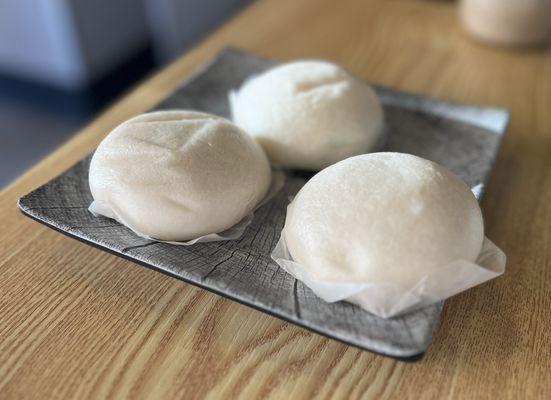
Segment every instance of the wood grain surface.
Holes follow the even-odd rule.
[[[319,298],[308,287],[285,272],[271,257],[283,227],[289,202],[312,174],[304,171],[289,171],[284,174],[281,189],[274,197],[255,212],[251,223],[238,239],[222,242],[197,243],[192,246],[177,246],[145,239],[111,219],[92,215],[88,209],[93,200],[89,187],[88,175],[91,154],[56,178],[19,199],[20,210],[32,218],[70,236],[145,266],[212,291],[327,336],[376,353],[410,361],[419,359],[429,346],[442,310],[442,302],[436,302],[402,316],[385,320],[346,302],[327,303]],[[507,110],[461,105],[376,86],[374,87],[383,106],[387,136],[380,150],[410,153],[439,163],[458,175],[476,192],[477,197],[482,193],[494,163],[508,118]],[[192,109],[230,118],[229,92],[238,87],[247,79],[277,65],[275,61],[229,47],[221,51],[188,81],[151,110]],[[473,123],[463,122],[474,119]]]
[[[3,191],[0,198],[0,397],[4,399],[33,398],[348,398],[548,398],[551,388],[551,177],[551,53],[487,48],[465,39],[459,29],[453,4],[418,1],[261,0],[255,3],[177,61],[132,91],[59,149]],[[365,79],[406,90],[469,103],[493,104],[509,108],[513,118],[483,202],[487,233],[508,255],[508,270],[503,277],[446,301],[441,323],[427,357],[417,364],[402,363],[349,347],[148,270],[62,236],[18,214],[15,199],[53,177],[87,154],[112,127],[160,100],[199,65],[227,44],[280,59],[307,57],[329,58],[342,64]]]

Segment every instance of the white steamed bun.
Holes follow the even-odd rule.
[[[230,102],[234,122],[254,137],[264,149],[273,164],[290,168],[318,170],[351,156],[365,153],[373,150],[380,145],[383,133],[383,112],[375,92],[368,84],[353,76],[337,65],[323,61],[298,61],[279,66],[247,81],[238,91],[230,93]]]
[[[480,253],[484,238],[483,220],[477,200],[464,182],[445,168],[435,163],[412,155],[396,153],[373,153],[347,159],[323,170],[306,183],[289,206],[284,228],[282,234],[292,259],[303,267],[311,277],[322,281],[363,283],[392,284],[402,288],[411,288],[430,272],[458,260],[474,262]]]
[[[171,241],[183,241],[226,230],[237,223],[253,210],[267,192],[271,178],[269,162],[261,148],[246,134],[232,123],[222,118],[203,113],[187,111],[160,111],[139,115],[117,126],[100,144],[92,158],[89,173],[89,182],[94,201],[92,210],[110,217],[115,217],[136,232],[155,239]]]

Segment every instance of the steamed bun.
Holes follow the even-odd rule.
[[[373,150],[380,145],[383,133],[383,112],[375,92],[369,85],[346,72],[343,68],[325,61],[300,61],[281,65],[247,81],[238,91],[230,93],[230,103],[234,122],[254,137],[264,149],[273,164],[290,168],[318,170],[351,156],[365,153]]]
[[[209,114],[187,111],[160,111],[140,115],[119,125],[101,142],[92,159],[89,172],[89,184],[94,199],[93,210],[109,217],[115,217],[136,232],[158,240],[181,241],[192,239],[208,234],[221,232],[235,225],[254,209],[267,192],[271,178],[270,165],[262,149],[246,134],[229,121]]]
[[[480,253],[484,238],[482,214],[476,199],[466,184],[445,168],[433,162],[411,155],[396,153],[374,153],[346,159],[320,172],[304,185],[289,206],[282,235],[292,259],[303,267],[313,278],[321,281],[390,284],[403,288],[411,288],[430,272],[458,260],[474,262]]]

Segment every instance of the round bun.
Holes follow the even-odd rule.
[[[444,167],[416,156],[398,153],[374,153],[348,158],[318,173],[302,188],[289,206],[283,233],[288,250],[294,261],[302,265],[313,278],[335,282],[376,283],[394,284],[404,288],[412,287],[431,271],[457,260],[475,262],[480,252],[484,238],[483,221],[478,202],[465,183]]]
[[[319,170],[351,156],[373,151],[381,142],[383,131],[383,112],[375,92],[369,85],[351,75],[337,65],[322,61],[300,61],[282,65],[246,82],[239,91],[230,94],[230,100],[234,122],[254,137],[264,149],[273,164],[289,168]]]
[[[246,134],[229,121],[209,114],[187,111],[162,111],[139,115],[119,125],[101,142],[92,159],[89,174],[90,188],[95,201],[108,206],[119,219],[136,232],[159,240],[182,241],[226,230],[237,223],[253,210],[267,192],[271,179],[271,172],[268,160],[261,148]]]

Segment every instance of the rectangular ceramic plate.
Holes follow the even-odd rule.
[[[279,237],[284,221],[288,199],[307,181],[304,175],[290,173],[283,190],[255,213],[254,220],[240,239],[234,241],[203,243],[185,247],[155,242],[139,237],[113,220],[93,216],[87,209],[92,200],[88,185],[89,156],[64,173],[20,199],[19,206],[26,215],[67,235],[176,278],[209,290],[334,339],[377,353],[401,359],[416,360],[427,350],[443,305],[439,303],[394,319],[385,320],[372,315],[351,304],[343,302],[328,304],[316,297],[309,289],[279,268],[270,258],[270,254]],[[444,102],[377,86],[377,91],[384,105],[386,124],[390,136],[385,150],[411,153],[443,164],[460,176],[480,195],[489,174],[508,120],[508,113],[503,109],[480,107]],[[200,110],[229,117],[228,91],[239,86],[244,80],[278,63],[233,49],[226,49],[191,79],[158,105],[154,109],[182,108]]]

